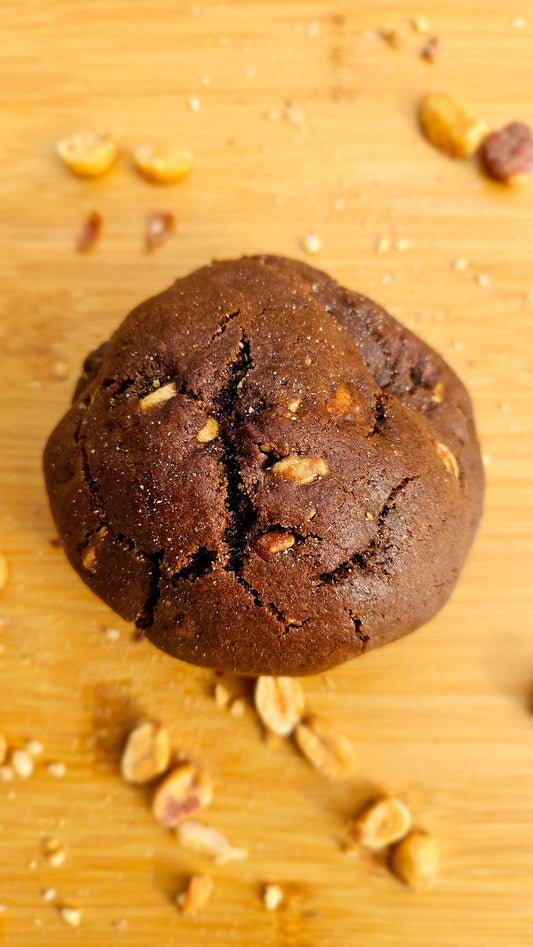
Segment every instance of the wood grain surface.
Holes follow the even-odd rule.
[[[9,581],[0,596],[1,729],[14,747],[33,737],[45,746],[31,779],[0,783],[0,941],[10,945],[254,945],[402,947],[528,947],[533,943],[533,630],[532,518],[533,184],[516,192],[484,179],[474,161],[452,161],[430,147],[416,128],[416,105],[426,90],[446,91],[467,99],[492,128],[517,118],[533,122],[533,7],[532,0],[452,2],[232,2],[186,3],[179,0],[4,0],[0,8],[1,168],[0,182],[1,550],[9,564]],[[444,354],[465,381],[473,397],[487,469],[486,509],[480,532],[452,600],[430,624],[407,639],[304,683],[307,704],[353,741],[359,755],[359,777],[347,784],[328,784],[310,769],[289,742],[269,748],[249,703],[241,719],[214,706],[212,673],[185,666],[132,639],[132,632],[87,590],[50,540],[55,536],[41,477],[41,451],[47,434],[66,408],[81,359],[136,303],[207,260],[263,250],[302,257],[301,239],[310,231],[323,241],[315,262],[351,287],[373,296]],[[212,900],[196,920],[181,920],[172,902],[190,871],[206,870],[203,860],[187,856],[152,819],[145,794],[121,782],[117,767],[119,749],[130,721],[143,714],[166,721],[176,745],[209,768],[216,780],[215,799],[207,820],[251,852],[248,861],[210,868],[216,883]],[[346,823],[362,803],[381,790],[397,793],[441,843],[442,867],[435,890],[419,895],[406,890],[373,855],[344,855],[340,843]],[[91,183],[74,179],[54,157],[56,140],[84,127],[114,131],[126,153],[107,178]],[[130,146],[153,141],[192,148],[196,160],[190,178],[176,187],[151,187],[134,174],[126,155]],[[151,255],[143,251],[144,220],[152,209],[176,214],[177,233]],[[73,245],[88,211],[103,214],[103,234],[92,254],[76,254]],[[281,910],[268,913],[259,897],[265,882],[281,883],[287,897]],[[42,839],[56,836],[67,851],[64,865],[52,868],[42,854]],[[439,59],[430,66],[418,54],[428,35],[440,36]],[[80,927],[67,926],[57,908],[67,902],[82,910]],[[404,43],[394,49],[375,32],[388,24],[401,30]],[[430,34],[416,36],[409,21],[415,14],[427,18]],[[50,760],[67,765],[62,780],[46,771]],[[375,253],[381,236],[393,240],[387,253]],[[249,701],[249,684],[228,682]]]

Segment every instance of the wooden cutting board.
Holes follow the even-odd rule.
[[[0,784],[0,940],[8,945],[265,945],[371,945],[377,947],[530,947],[533,940],[533,724],[530,702],[533,681],[531,448],[533,187],[514,192],[484,179],[474,161],[454,162],[428,146],[416,127],[416,102],[429,89],[467,98],[493,128],[516,118],[533,122],[533,6],[532,2],[419,3],[209,2],[97,0],[4,1],[1,8],[1,113],[1,549],[9,563],[9,581],[0,596],[2,697],[0,727],[13,747],[33,738],[45,746],[31,779]],[[487,468],[486,511],[480,532],[452,600],[427,627],[407,639],[304,683],[307,705],[353,741],[359,757],[359,777],[347,784],[328,784],[309,768],[288,741],[276,748],[266,745],[245,683],[226,682],[247,703],[242,718],[215,707],[212,673],[185,666],[132,639],[132,632],[85,588],[56,547],[40,470],[43,442],[68,402],[81,358],[139,301],[212,258],[265,250],[302,257],[301,239],[312,231],[323,243],[315,262],[341,281],[376,298],[445,355],[466,382],[473,397]],[[203,860],[184,855],[151,817],[146,794],[121,782],[116,764],[127,725],[139,715],[157,716],[169,726],[175,745],[208,767],[216,779],[215,800],[207,820],[250,851],[248,861],[209,868],[216,884],[211,902],[196,920],[182,920],[171,902],[191,872],[207,870]],[[442,846],[442,868],[435,890],[419,895],[406,891],[372,855],[343,853],[341,843],[347,820],[372,796],[383,791],[398,794]],[[80,182],[61,167],[53,152],[56,140],[83,127],[114,131],[126,153],[110,176],[96,183]],[[133,173],[126,149],[155,141],[192,148],[195,168],[184,184],[166,189],[148,185]],[[151,209],[175,213],[177,233],[153,254],[143,252],[144,220]],[[72,249],[83,221],[93,208],[103,214],[103,233],[94,252],[81,256]],[[283,908],[269,914],[260,901],[265,882],[278,882],[286,892]],[[67,853],[63,866],[52,867],[43,856],[43,838],[56,837]],[[426,38],[440,37],[438,61],[430,66],[418,56]],[[65,902],[82,910],[80,928],[69,928],[57,910]],[[393,48],[375,31],[388,25],[401,31],[403,44]],[[409,24],[414,14],[428,19],[430,33],[417,36]],[[46,768],[52,760],[66,764],[65,777],[56,779]],[[379,237],[391,238],[390,250],[376,253]]]

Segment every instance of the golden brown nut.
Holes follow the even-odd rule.
[[[133,153],[133,159],[136,170],[144,177],[152,183],[175,183],[181,180],[190,172],[193,162],[192,153],[186,149],[174,148],[158,151],[148,144],[136,149]]]
[[[118,154],[118,148],[112,137],[108,134],[99,134],[92,131],[83,130],[66,139],[61,140],[57,144],[56,149],[59,156],[68,169],[77,176],[87,178],[97,178],[108,172],[114,164]]]
[[[192,763],[184,763],[174,768],[157,788],[152,799],[152,812],[156,819],[163,825],[169,828],[173,828],[182,820],[187,818],[196,811],[209,805],[212,799],[213,789],[211,777]]]
[[[416,890],[424,890],[430,887],[434,883],[438,870],[440,859],[440,853],[436,842],[430,834],[423,830],[413,830],[400,841],[393,849],[391,855],[391,867],[393,872],[400,881]]]
[[[255,687],[254,698],[256,710],[267,730],[284,737],[288,736],[300,722],[304,711],[304,696],[301,686],[294,678],[261,676],[257,680]]]
[[[486,125],[479,120],[473,111],[468,105],[445,94],[429,94],[420,102],[419,117],[422,128],[428,140],[436,147],[453,157],[470,157],[477,149],[487,132]]]
[[[349,828],[348,833],[350,841],[357,842],[372,850],[379,850],[398,841],[406,835],[411,826],[411,817],[408,809],[400,800],[393,798],[383,798],[366,807]]]
[[[324,777],[333,781],[350,778],[354,774],[356,767],[355,753],[351,744],[345,737],[337,733],[317,719],[313,718],[304,724],[299,724],[295,730],[295,737],[297,745],[310,764]]]
[[[142,784],[150,781],[161,774],[167,769],[170,758],[170,745],[167,731],[158,721],[142,721],[129,734],[121,759],[121,772],[124,779],[132,783]]]

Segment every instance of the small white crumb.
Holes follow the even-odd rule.
[[[304,120],[304,111],[300,106],[293,104],[288,103],[285,109],[284,116],[287,122],[291,124],[297,125],[301,125]]]
[[[4,555],[0,555],[0,591],[6,587],[8,579],[9,571],[8,563],[7,559]]]
[[[48,864],[52,867],[59,867],[64,864],[66,856],[64,849],[59,849],[58,851],[50,853],[47,857]]]
[[[118,640],[120,637],[120,632],[116,629],[112,627],[104,627],[104,633],[108,640],[113,642]]]
[[[378,255],[382,255],[390,250],[391,242],[390,237],[383,235],[378,238],[376,244],[375,251]]]
[[[385,273],[382,277],[381,281],[384,286],[388,285],[391,281],[391,276],[389,273]]]
[[[395,240],[394,245],[395,249],[400,252],[404,252],[409,248],[410,244],[409,240],[405,238],[399,238]]]
[[[31,859],[28,863],[28,870],[30,871],[34,871],[38,868],[38,864],[36,859]]]
[[[429,26],[428,22],[423,17],[417,16],[412,18],[411,23],[412,28],[415,33],[419,34],[423,34],[428,32]]]
[[[81,910],[68,906],[64,905],[59,910],[60,916],[69,926],[78,927],[81,922]]]
[[[453,261],[451,265],[452,269],[457,272],[461,272],[465,271],[469,264],[468,258],[459,258]]]
[[[26,750],[15,750],[11,755],[10,762],[13,770],[18,777],[22,779],[27,779],[32,775],[34,768],[34,763],[32,758]]]
[[[476,281],[478,285],[485,288],[489,286],[491,281],[490,275],[485,272],[479,272],[476,276]]]
[[[263,893],[263,901],[266,909],[270,911],[276,910],[280,905],[283,900],[284,894],[280,886],[276,884],[269,884],[265,886]]]
[[[242,717],[245,712],[245,702],[241,699],[235,699],[231,704],[230,708],[230,712],[233,716],[238,717]]]
[[[63,380],[68,379],[70,375],[70,368],[66,362],[62,361],[56,361],[53,366],[53,371],[56,378]]]
[[[116,921],[113,921],[111,925],[114,929],[121,931],[126,929],[128,925],[127,919],[123,918]]]
[[[41,927],[43,923],[41,918],[37,917],[34,917],[33,920],[34,926],[37,927]]]
[[[256,70],[251,67],[245,70],[245,76],[250,79],[255,77],[255,71]]]
[[[510,25],[513,28],[520,28],[524,27],[525,23],[525,19],[521,17],[515,17],[515,18],[511,20]]]
[[[307,36],[311,38],[317,35],[318,31],[318,21],[310,21],[307,25],[305,32]]]
[[[372,513],[368,511],[366,514],[366,519],[369,520],[373,520],[374,518],[373,514]]]
[[[46,767],[46,773],[51,776],[55,778],[63,778],[66,772],[66,766],[64,762],[58,761],[53,761],[48,763]]]
[[[482,461],[484,466],[488,466],[492,463],[492,459],[491,455],[486,454],[482,454]]]
[[[13,780],[14,774],[13,769],[8,765],[0,765],[0,782],[5,782]]]
[[[346,205],[345,198],[341,197],[337,197],[333,202],[332,206],[333,210],[338,212],[344,210]]]
[[[321,239],[317,235],[313,233],[308,233],[302,240],[302,247],[305,253],[310,254],[315,254],[319,252],[322,248],[322,243]]]
[[[33,757],[38,756],[43,753],[44,748],[42,743],[36,740],[28,740],[25,744],[24,749]]]
[[[41,895],[45,902],[50,902],[55,900],[57,894],[55,889],[51,888],[47,888],[42,890]]]
[[[273,122],[278,120],[280,116],[280,111],[276,108],[270,108],[265,112],[265,117],[268,121]]]
[[[227,709],[231,696],[229,691],[222,682],[217,682],[214,689],[214,696],[216,705],[221,709]]]
[[[191,96],[188,100],[188,105],[191,110],[196,113],[200,111],[201,105],[201,99],[197,96]]]

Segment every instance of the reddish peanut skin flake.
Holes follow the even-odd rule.
[[[500,130],[493,132],[487,136],[482,145],[482,158],[486,171],[493,178],[508,184],[518,180],[533,172],[533,129],[525,123],[516,121],[510,123]]]

